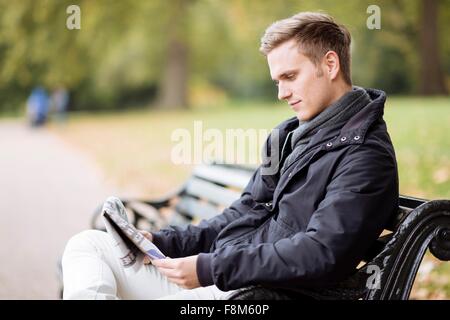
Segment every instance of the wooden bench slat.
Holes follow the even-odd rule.
[[[198,197],[198,198],[203,199],[218,205],[229,206],[233,202],[240,197],[241,193],[228,189],[226,189],[213,183],[203,180],[196,178],[191,178],[187,183],[185,191],[186,194]]]
[[[176,211],[184,215],[201,219],[208,219],[213,217],[222,212],[219,208],[208,203],[203,203],[198,200],[191,197],[184,197],[176,204]]]
[[[252,172],[247,170],[242,170],[230,167],[217,165],[201,165],[194,169],[194,176],[223,185],[239,189],[244,189],[248,183],[252,175]]]

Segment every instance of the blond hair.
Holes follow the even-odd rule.
[[[345,82],[351,85],[351,72],[350,68],[351,60],[350,51],[351,37],[349,32],[345,26],[337,24],[332,17],[326,14],[313,12],[301,12],[291,17],[275,22],[267,28],[261,40],[260,52],[266,55],[277,46],[291,39],[295,39],[299,46],[300,51],[312,61],[317,66],[325,54],[330,50],[335,51],[339,58],[341,71]]]

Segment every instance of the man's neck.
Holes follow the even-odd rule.
[[[344,95],[352,90],[352,85],[350,85],[344,82],[341,82],[336,88],[334,96],[330,104],[329,105],[339,100]]]

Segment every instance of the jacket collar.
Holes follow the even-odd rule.
[[[310,149],[317,146],[319,144],[323,144],[324,149],[331,149],[343,143],[358,144],[362,143],[369,128],[374,122],[382,118],[384,111],[384,105],[386,98],[386,94],[382,90],[367,88],[366,90],[372,101],[348,121],[340,130],[335,126],[324,128],[318,131],[311,139],[306,149]],[[283,143],[288,133],[298,127],[299,122],[295,116],[278,125],[276,129],[280,130],[280,139]]]
[[[386,97],[384,91],[373,89],[366,89],[373,101],[370,103],[354,116],[339,131],[339,126],[329,127],[321,129],[313,136],[305,149],[299,157],[300,161],[297,159],[293,161],[291,166],[284,171],[290,174],[280,177],[279,172],[273,176],[266,176],[262,178],[263,182],[272,181],[272,185],[278,185],[276,188],[272,186],[273,194],[272,203],[270,209],[274,210],[281,194],[293,175],[302,170],[309,163],[322,152],[326,152],[344,145],[357,144],[362,144],[369,128],[374,122],[382,119],[384,104]],[[292,125],[293,119],[292,118],[285,121],[286,127]],[[311,149],[315,149],[314,153]]]
[[[386,97],[384,91],[373,89],[366,89],[372,100],[370,103],[350,119],[343,127],[339,126],[332,126],[321,129],[313,136],[308,144],[298,157],[304,160],[299,162],[296,158],[289,167],[293,170],[287,169],[285,171],[290,171],[289,178],[293,173],[293,171],[298,172],[321,151],[329,151],[344,145],[359,144],[363,143],[366,134],[370,126],[376,121],[380,120],[383,114],[384,104]],[[273,168],[273,161],[279,162],[279,157],[282,153],[282,148],[289,133],[297,127],[300,121],[295,117],[286,120],[276,127],[277,135],[270,135],[266,142],[263,158],[262,168],[268,167]],[[268,201],[269,198],[276,200],[281,191],[287,183],[289,179],[285,178],[280,181],[280,169],[278,166],[277,169],[268,174],[260,174],[257,179],[267,187],[263,188],[254,188],[252,192],[257,201]],[[273,140],[278,142],[277,146],[272,145]],[[282,186],[277,188],[279,181]],[[276,188],[279,191],[273,194]],[[313,148],[316,152],[311,152]],[[253,185],[258,185],[258,182]]]

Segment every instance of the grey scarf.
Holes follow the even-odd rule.
[[[345,94],[310,121],[299,121],[299,126],[294,130],[289,133],[286,143],[283,149],[287,149],[283,153],[289,152],[283,165],[282,172],[296,159],[305,148],[313,135],[323,128],[330,126],[339,125],[343,126],[347,121],[369,103],[371,102],[371,99],[367,92],[361,87],[353,86],[353,89]]]

